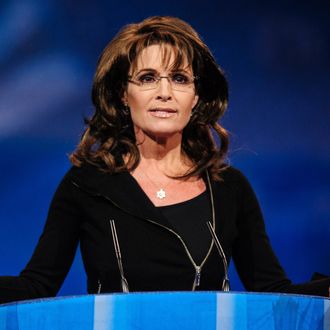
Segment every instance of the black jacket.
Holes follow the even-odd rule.
[[[182,240],[174,233],[157,208],[153,205],[132,176],[128,173],[109,175],[91,166],[71,168],[58,187],[50,207],[47,222],[31,260],[18,277],[0,277],[0,303],[11,301],[56,295],[71,265],[79,242],[87,276],[89,293],[121,292],[120,276],[110,228],[110,219],[115,221],[122,257],[123,269],[131,291],[156,291],[191,290],[195,276],[195,269]],[[222,173],[223,180],[219,182],[212,182],[216,219],[216,231],[226,255],[228,263],[232,257],[244,286],[250,291],[287,292],[328,296],[329,278],[294,286],[287,278],[271,248],[266,234],[260,209],[254,193],[245,177],[238,171],[230,167]],[[200,285],[195,290],[220,290],[223,274],[223,262],[214,246],[201,271]]]

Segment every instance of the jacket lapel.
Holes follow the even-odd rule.
[[[95,196],[101,197],[105,198],[124,211],[139,218],[151,220],[166,226],[170,227],[169,223],[162,215],[158,209],[153,204],[133,177],[127,172],[112,174],[107,173],[100,170],[95,166],[87,165],[82,167],[72,167],[69,173],[71,177],[72,182],[78,186],[83,190]]]

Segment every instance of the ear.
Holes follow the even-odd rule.
[[[199,95],[195,94],[194,98],[193,103],[192,109],[195,107],[198,102],[199,98]]]
[[[127,91],[125,90],[121,99],[124,105],[127,106],[128,101],[127,98]]]

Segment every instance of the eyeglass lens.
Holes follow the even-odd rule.
[[[158,87],[160,83],[161,79],[166,79],[174,90],[185,91],[194,90],[194,77],[187,75],[189,74],[178,72],[180,73],[172,73],[166,76],[161,76],[157,74],[153,73],[144,73],[139,75],[131,81],[134,82],[139,86],[141,90],[145,90],[154,89]]]

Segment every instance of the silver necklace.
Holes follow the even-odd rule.
[[[165,189],[173,182],[169,181],[165,186],[162,186],[159,190],[159,185],[156,184],[149,176],[149,175],[140,168],[140,169],[142,173],[153,185],[156,189],[156,195],[155,193],[156,198],[160,199],[161,200],[165,198],[166,198],[166,193]]]

